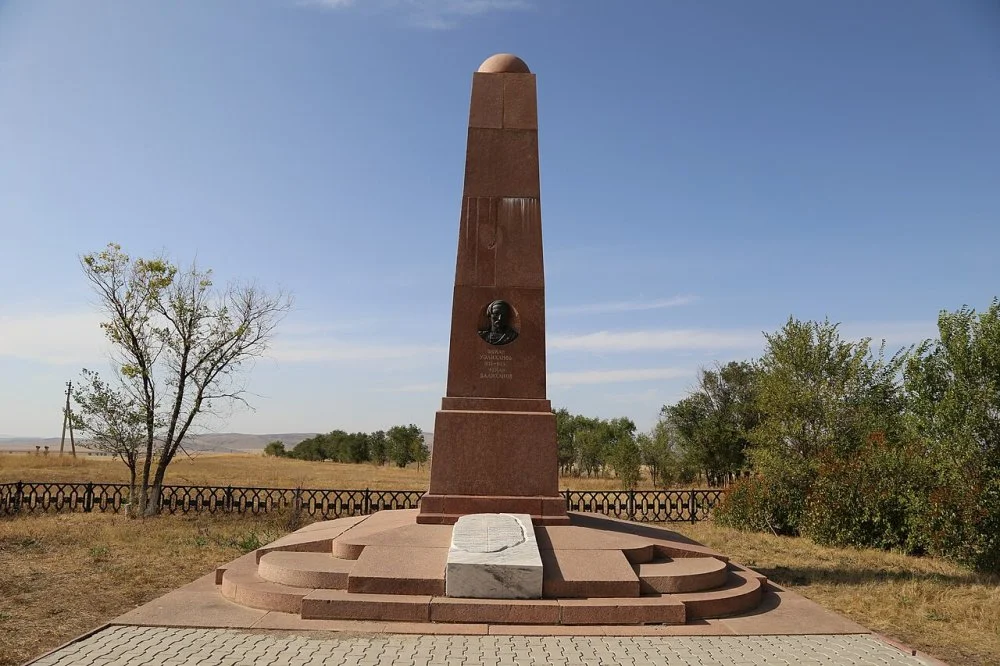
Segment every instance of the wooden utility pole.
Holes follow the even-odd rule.
[[[68,425],[71,445],[71,454],[75,459],[75,444],[72,419],[71,414],[70,400],[72,385],[72,381],[66,383],[66,400],[64,410],[64,418],[63,425],[60,448],[60,456],[63,455],[67,427]]]

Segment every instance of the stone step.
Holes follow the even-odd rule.
[[[427,595],[374,594],[352,593],[341,590],[313,590],[301,601],[301,618],[308,619],[373,620],[411,622],[428,622],[430,618],[430,607],[431,597]]]
[[[273,551],[262,555],[258,564],[257,575],[264,580],[288,586],[312,589],[346,589],[349,575],[356,561],[335,558],[330,553],[283,551]]]
[[[644,597],[537,600],[460,599],[422,595],[399,595],[352,593],[340,590],[314,590],[303,598],[301,612],[302,619],[353,620],[375,620],[405,622],[429,622],[510,624],[579,625],[604,625],[685,624],[686,606],[673,595],[653,595]]]
[[[752,610],[760,604],[766,582],[762,577],[746,570],[732,570],[728,570],[728,580],[723,586],[713,590],[707,591],[673,594],[671,597],[685,604],[687,611],[687,620],[723,617]]]
[[[662,593],[679,593],[705,591],[722,586],[727,582],[729,575],[726,562],[710,557],[663,559],[632,566],[640,579],[641,592],[645,594]]]
[[[602,550],[598,551],[570,550],[554,551],[541,551],[543,566],[543,597],[553,599],[580,598],[607,598],[640,597],[639,579],[625,554],[619,550]]]
[[[365,547],[351,569],[346,588],[351,593],[410,595],[445,595],[445,568],[448,552],[447,548],[432,548],[370,545]]]
[[[289,586],[264,580],[255,574],[228,570],[223,575],[220,591],[224,597],[236,603],[253,608],[299,614],[302,606],[302,599],[314,590]]]
[[[533,599],[529,600],[515,599],[481,599],[434,597],[430,604],[430,618],[431,622],[452,623],[512,624],[524,625],[529,624],[556,625],[560,624],[560,604],[558,600]]]
[[[320,552],[330,553],[332,545],[336,539],[346,532],[356,527],[370,516],[361,516],[344,518],[313,524],[278,539],[255,551],[257,562],[266,553],[276,551]]]
[[[559,599],[560,613],[560,625],[632,625],[655,624],[683,625],[687,619],[687,607],[674,595],[652,595],[640,597],[565,599]]]

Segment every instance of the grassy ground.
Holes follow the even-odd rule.
[[[19,517],[0,521],[0,631],[0,666],[17,664],[210,571],[216,566],[283,534],[287,528],[281,515],[262,519],[236,516],[165,516],[139,522],[107,514],[66,514]],[[871,628],[955,664],[993,664],[1000,650],[1000,579],[975,575],[940,560],[869,551],[819,547],[806,540],[742,533],[703,523],[671,525],[675,529],[767,574],[769,578]]]
[[[933,558],[919,558],[881,551],[823,547],[803,538],[779,537],[768,534],[750,534],[706,524],[676,524],[671,528],[731,556],[735,560],[767,575],[769,579],[865,626],[953,664],[998,664],[1000,654],[1000,576],[977,575],[945,561]]]
[[[429,467],[423,464],[419,470],[413,465],[402,469],[393,465],[380,467],[368,464],[361,465],[307,461],[248,454],[199,454],[192,457],[180,456],[169,466],[166,478],[167,484],[272,487],[296,487],[350,489],[382,489],[423,490],[429,486]],[[86,482],[127,482],[127,468],[118,459],[25,454],[1,454],[0,459],[0,483],[17,481]],[[620,482],[613,478],[562,477],[560,487],[578,490],[613,490],[622,488]],[[646,478],[639,488],[653,488]]]
[[[286,532],[281,517],[263,519],[241,516],[171,516],[140,521],[107,514],[66,514],[19,517],[0,521],[0,639],[0,666],[19,664],[164,593],[207,573],[217,566],[274,539]]]

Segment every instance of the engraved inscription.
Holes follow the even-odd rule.
[[[487,553],[498,552],[524,543],[526,539],[524,530],[517,518],[509,514],[474,514],[461,517],[453,530],[452,541],[452,548],[474,553]]]
[[[480,379],[488,379],[511,380],[513,376],[510,366],[513,357],[502,349],[488,349],[484,353],[480,354],[479,359],[482,365],[480,375]]]

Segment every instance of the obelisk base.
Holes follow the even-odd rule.
[[[445,409],[437,412],[429,492],[421,499],[417,522],[425,524],[453,524],[460,516],[475,513],[509,513],[530,515],[534,523],[543,525],[568,524],[565,499],[559,492],[555,414],[537,409],[547,404],[547,400],[518,400],[520,411],[506,411]],[[455,404],[455,399],[445,398],[445,405]]]
[[[566,510],[564,496],[552,497],[441,495],[432,495],[428,493],[420,499],[420,511],[415,521],[420,524],[454,524],[461,516],[480,513],[514,513],[530,515],[534,525],[566,525],[570,523]]]

